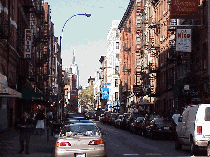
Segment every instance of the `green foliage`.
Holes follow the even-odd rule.
[[[87,104],[92,105],[94,102],[94,89],[93,85],[88,86],[85,90],[84,88],[79,95],[79,101],[82,106],[82,104],[85,105],[89,105]]]

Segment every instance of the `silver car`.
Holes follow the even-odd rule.
[[[60,133],[56,142],[55,151],[55,156],[58,157],[62,156],[75,157],[102,157],[106,156],[105,145],[104,137],[100,131],[97,127],[95,123],[71,123],[73,124],[65,125]]]

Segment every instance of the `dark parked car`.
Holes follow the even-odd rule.
[[[139,117],[143,117],[143,113],[131,113],[128,117],[126,121],[126,126],[127,130],[129,130],[130,132],[131,123],[133,123],[136,118]]]
[[[108,123],[109,121],[110,115],[111,117],[111,112],[107,111],[105,112],[104,113],[104,114],[102,122],[104,123]]]
[[[94,112],[87,112],[86,115],[86,119],[95,119],[96,117]]]
[[[162,116],[157,114],[151,113],[150,114],[146,114],[143,121],[142,126],[142,130],[141,135],[143,136],[147,136],[146,131],[146,127],[151,123],[149,122],[155,118],[162,118]]]
[[[120,126],[121,129],[126,129],[126,126],[127,122],[126,124],[127,120],[128,116],[129,118],[130,113],[124,113],[123,116]]]
[[[133,121],[135,122],[131,123],[130,131],[133,133],[141,134],[142,129],[142,125],[144,118],[145,117],[138,117]]]
[[[147,135],[149,135],[151,139],[155,139],[157,137],[165,137],[174,138],[176,134],[176,124],[172,119],[160,118],[154,118],[146,128]]]
[[[120,128],[121,120],[122,122],[123,115],[118,115],[116,119],[115,120],[115,126],[116,128]]]
[[[111,113],[108,123],[110,125],[114,125],[115,123],[116,118],[117,118],[120,113]]]

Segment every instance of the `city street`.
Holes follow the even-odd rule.
[[[122,156],[128,157],[132,157],[136,156],[147,157],[154,156],[154,157],[158,156],[162,157],[163,156],[190,156],[189,146],[183,146],[182,150],[177,151],[174,147],[174,141],[165,139],[152,140],[149,138],[144,137],[134,134],[131,133],[127,131],[116,128],[114,126],[110,126],[106,124],[100,123],[102,122],[97,122],[97,124],[101,129],[103,131],[107,133],[105,136],[106,141],[107,145],[107,156],[110,157],[114,157],[112,156],[119,157],[124,157]],[[203,152],[199,155],[206,156],[205,152]]]

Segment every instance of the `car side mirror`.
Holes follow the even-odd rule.
[[[178,122],[182,122],[182,117],[179,117],[178,120]]]

